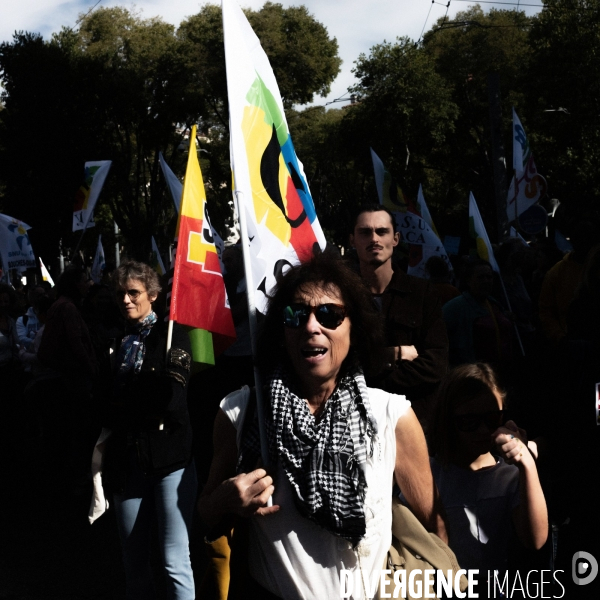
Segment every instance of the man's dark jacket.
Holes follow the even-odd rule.
[[[404,395],[412,402],[431,397],[448,368],[448,340],[442,313],[439,295],[427,280],[407,275],[399,269],[395,269],[392,279],[382,295],[382,313],[385,320],[385,346],[415,346],[419,357],[412,361],[401,360],[396,364],[382,365],[382,371],[377,377],[369,378],[368,385],[394,393]]]

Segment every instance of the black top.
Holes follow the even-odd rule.
[[[128,450],[135,446],[139,465],[147,476],[164,476],[187,465],[191,459],[192,431],[187,406],[187,386],[189,381],[191,365],[191,347],[187,330],[174,323],[171,348],[168,359],[166,355],[167,323],[159,321],[153,327],[145,340],[146,349],[143,363],[139,373],[130,372],[123,386],[118,386],[118,392],[109,395],[103,425],[113,430],[105,452],[103,475],[108,487],[115,491],[122,489],[125,482],[125,469]],[[112,357],[118,356],[120,342],[113,352]],[[114,365],[112,376],[114,382],[118,365]]]

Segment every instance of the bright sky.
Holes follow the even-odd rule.
[[[449,7],[442,1],[414,0],[278,0],[284,7],[304,4],[315,17],[328,28],[329,33],[337,38],[340,56],[343,60],[342,71],[331,87],[332,91],[327,99],[316,98],[316,105],[346,96],[346,89],[355,82],[351,69],[360,53],[368,54],[370,48],[384,40],[392,41],[399,36],[406,36],[418,40],[425,24],[427,30],[448,11],[448,18],[453,18],[456,13],[475,3],[467,0],[450,0]],[[97,0],[4,0],[0,20],[0,41],[10,41],[14,32],[20,30],[40,33],[46,38],[64,25],[75,26],[79,14],[87,12],[96,4]],[[187,16],[195,14],[207,2],[196,0],[137,0],[135,6],[145,18],[159,16],[176,26]],[[535,14],[541,7],[541,0],[527,0],[519,6],[529,15]],[[485,11],[491,7],[513,9],[519,0],[503,0],[498,3],[482,2]],[[116,0],[99,0],[98,6],[107,7],[120,5],[131,9],[135,3]],[[264,4],[264,0],[241,0],[240,5],[257,10]]]

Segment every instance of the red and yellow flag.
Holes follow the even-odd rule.
[[[219,354],[235,341],[235,330],[215,245],[213,230],[207,213],[205,192],[195,143],[196,137],[196,126],[194,126],[190,138],[190,145],[178,224],[178,243],[174,271],[170,307],[170,319],[182,324],[212,332],[215,355]]]

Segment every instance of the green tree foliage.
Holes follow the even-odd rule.
[[[547,178],[552,194],[573,208],[582,203],[598,205],[600,194],[600,175],[598,169],[600,155],[600,0],[546,0],[544,9],[534,21],[529,39],[533,55],[525,87],[527,110],[530,118],[526,126],[534,152],[540,160],[538,167]]]

